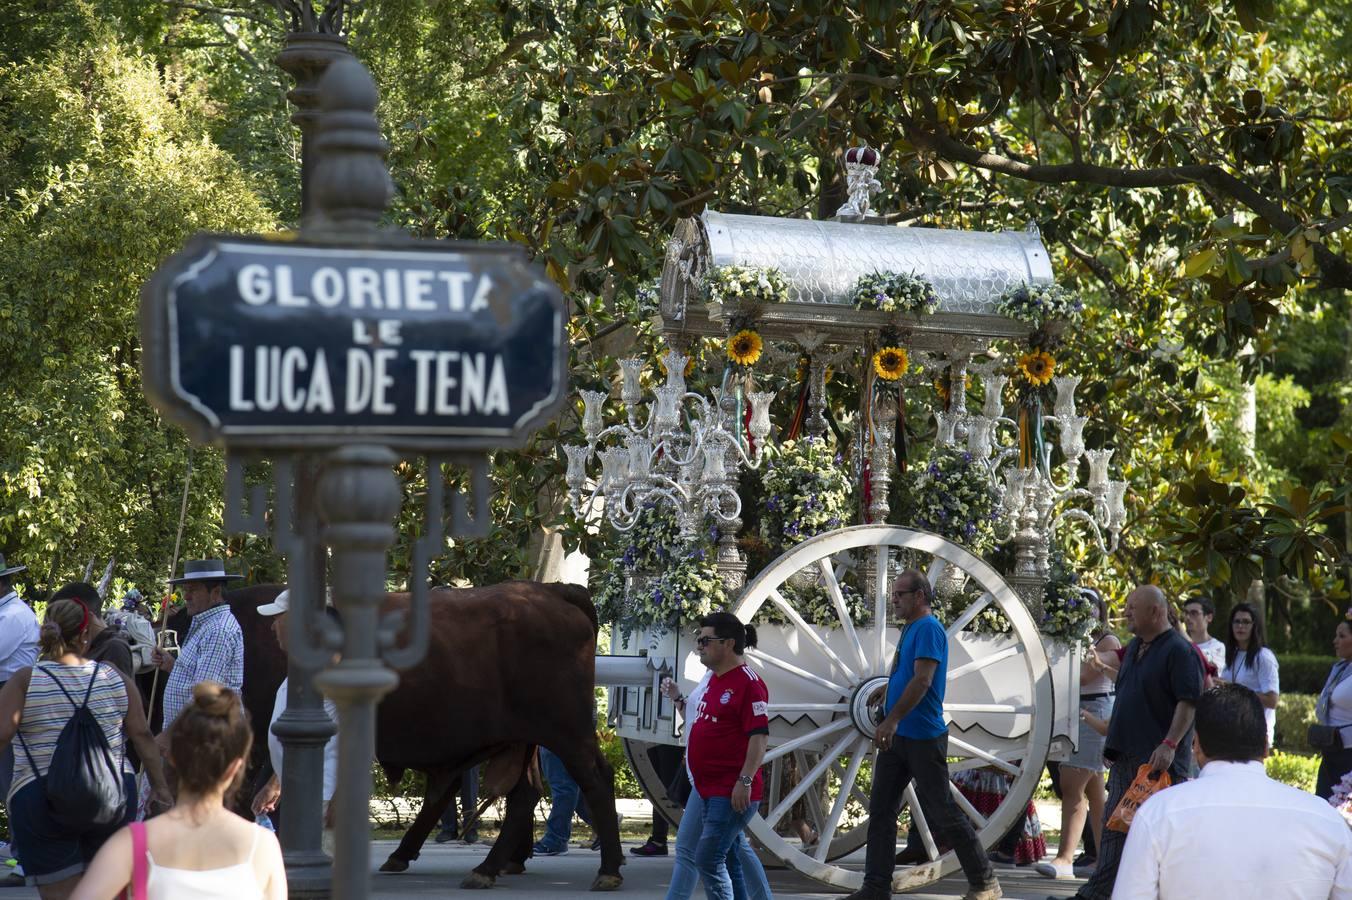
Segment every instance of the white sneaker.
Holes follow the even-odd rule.
[[[1037,862],[1033,867],[1036,872],[1041,875],[1058,880],[1068,880],[1076,878],[1072,865],[1061,865],[1054,862]]]

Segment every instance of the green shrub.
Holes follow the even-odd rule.
[[[1282,692],[1278,701],[1274,747],[1279,750],[1295,753],[1308,754],[1314,752],[1307,742],[1307,726],[1315,722],[1315,705],[1318,698],[1315,694]]]
[[[1265,768],[1269,777],[1308,792],[1313,792],[1321,757],[1275,751],[1265,760]]]
[[[1278,654],[1280,682],[1282,692],[1317,695],[1321,692],[1335,661],[1330,655],[1294,654]]]

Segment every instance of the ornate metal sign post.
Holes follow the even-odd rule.
[[[555,286],[515,246],[416,240],[376,227],[392,192],[374,112],[378,98],[370,74],[354,58],[338,56],[320,80],[314,163],[308,186],[315,204],[297,241],[276,242],[229,235],[199,235],[158,270],[143,291],[140,314],[146,391],[153,403],[197,440],[226,446],[226,530],[269,533],[288,561],[290,588],[298,598],[318,598],[325,548],[332,552],[333,597],[342,625],[323,615],[319,602],[297,602],[289,623],[293,672],[322,670],[313,682],[339,706],[337,837],[331,895],[343,899],[369,897],[369,803],[377,703],[398,684],[397,671],[422,661],[428,641],[427,562],[444,547],[445,519],[456,536],[483,535],[489,526],[488,449],[521,445],[566,399],[567,345],[565,300]],[[402,493],[391,468],[400,458],[426,456],[427,505],[409,579],[413,599],[407,614],[385,610],[387,549],[394,543]],[[453,494],[448,515],[443,496],[446,464],[469,468],[475,512],[470,518],[462,495]],[[282,800],[311,822],[319,797],[312,778],[299,788],[288,778]],[[245,486],[244,464],[265,457],[272,459],[273,516],[266,519],[267,488]],[[322,747],[324,726],[303,716],[292,732],[307,746]]]

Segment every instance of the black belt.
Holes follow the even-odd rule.
[[[1115,692],[1111,691],[1106,692],[1081,695],[1079,699],[1082,701],[1089,700],[1095,700],[1104,698],[1113,697]]]

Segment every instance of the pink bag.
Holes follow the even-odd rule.
[[[129,827],[132,838],[133,862],[131,883],[122,896],[127,900],[148,900],[148,872],[146,826],[144,822],[132,822]]]

